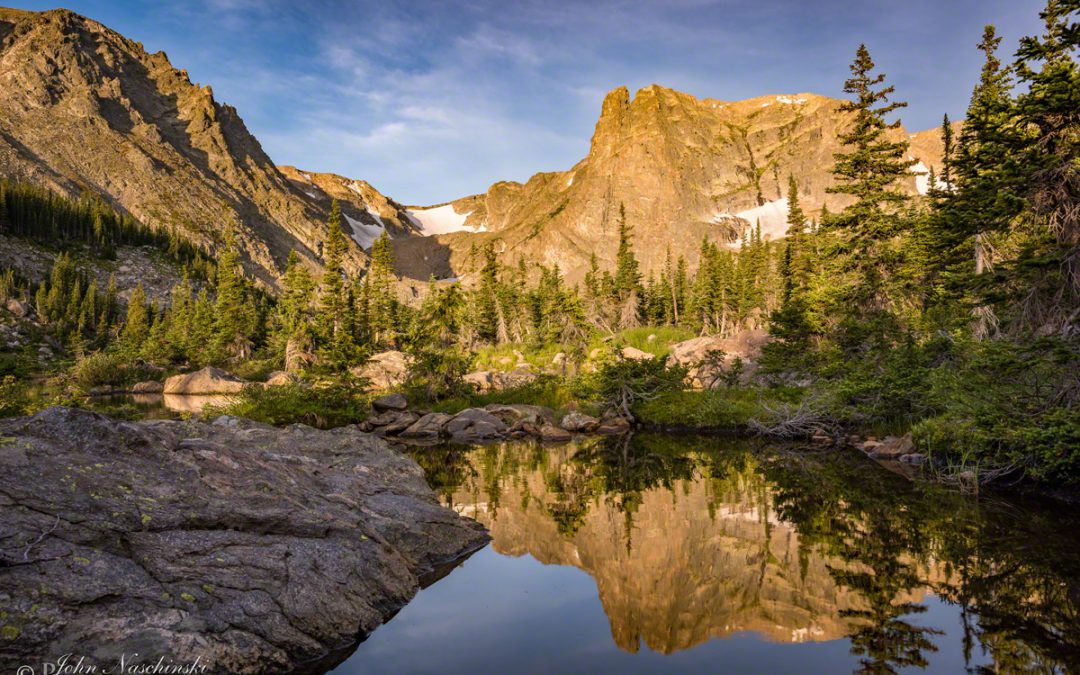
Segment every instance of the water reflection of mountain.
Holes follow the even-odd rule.
[[[514,556],[528,554],[546,564],[572,565],[588,572],[595,581],[617,645],[630,652],[637,651],[640,639],[657,652],[668,653],[740,631],[754,631],[777,641],[832,640],[848,634],[841,610],[859,606],[858,596],[837,586],[828,572],[826,556],[802,549],[794,527],[777,519],[765,481],[752,465],[723,480],[712,480],[695,471],[694,476],[641,490],[628,505],[622,493],[581,494],[596,477],[584,475],[596,467],[571,461],[573,448],[550,454],[531,464],[509,456],[522,448],[502,448],[495,458],[474,457],[474,477],[452,493],[454,509],[477,518],[491,529],[495,550]],[[556,517],[584,496],[587,506],[571,532]],[[510,466],[515,468],[499,478],[496,504],[485,486],[495,488],[487,472]]]
[[[936,650],[940,629],[916,617],[926,609],[923,600],[928,590],[961,607],[967,657],[979,650],[1001,663],[1036,672],[1059,672],[1077,665],[1080,641],[1074,630],[1080,605],[1077,528],[1062,530],[1061,514],[982,504],[955,494],[923,490],[870,464],[852,460],[739,450],[701,451],[699,446],[656,437],[638,438],[631,442],[604,441],[552,449],[513,444],[472,450],[426,449],[417,456],[444,502],[490,527],[496,552],[516,556],[528,554],[544,563],[578,567],[594,578],[616,644],[635,653],[643,641],[652,650],[667,654],[740,631],[753,631],[773,641],[824,641],[847,637],[866,671],[883,672],[926,664],[926,655]]]

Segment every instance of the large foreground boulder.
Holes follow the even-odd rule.
[[[241,392],[249,382],[232,374],[212,366],[208,366],[198,371],[170,377],[165,380],[163,393],[168,394],[197,395],[232,394]]]
[[[71,652],[102,668],[113,668],[122,654],[162,656],[165,663],[200,663],[209,673],[256,673],[325,670],[346,656],[362,638],[403,606],[424,582],[488,540],[481,526],[438,505],[417,464],[376,438],[350,427],[324,432],[300,425],[279,429],[225,416],[211,423],[190,421],[118,422],[87,411],[55,407],[31,417],[0,421],[0,629],[0,671],[13,673],[19,664],[38,664]]]

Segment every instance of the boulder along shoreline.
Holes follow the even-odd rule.
[[[112,667],[124,653],[179,663],[200,662],[209,672],[256,673],[322,670],[346,657],[364,637],[401,609],[423,585],[490,540],[483,526],[439,506],[418,465],[381,439],[352,427],[322,431],[301,425],[277,428],[229,416],[211,421],[119,421],[82,410],[54,406],[30,417],[0,420],[0,669],[6,670],[73,655],[101,667]]]

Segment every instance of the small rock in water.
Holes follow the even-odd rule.
[[[900,462],[916,465],[920,465],[925,463],[926,459],[925,455],[921,453],[911,453],[900,456]]]
[[[551,424],[545,424],[540,428],[539,433],[542,441],[549,442],[565,442],[572,440],[572,434],[561,428]]]
[[[628,432],[631,426],[629,420],[619,416],[613,416],[609,417],[605,415],[605,419],[603,419],[599,427],[595,428],[596,433],[602,435],[620,435]]]
[[[915,447],[911,433],[901,437],[887,437],[872,450],[870,457],[877,459],[898,459],[904,455],[914,453]]]
[[[407,397],[400,393],[385,395],[377,398],[372,401],[372,407],[376,412],[395,411],[403,411],[407,409],[408,405]]]
[[[427,440],[436,439],[443,435],[445,426],[453,417],[444,413],[429,413],[420,418],[406,429],[399,434],[403,438],[408,438],[420,440]]]
[[[600,426],[600,421],[593,417],[577,411],[572,411],[564,416],[561,421],[561,426],[566,430],[577,433],[588,433],[596,430]]]

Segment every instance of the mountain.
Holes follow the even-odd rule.
[[[499,182],[485,193],[456,200],[451,206],[466,226],[482,234],[454,233],[438,237],[454,270],[469,270],[469,252],[479,240],[493,240],[508,265],[523,256],[549,264],[558,264],[571,280],[580,279],[593,252],[603,266],[613,266],[617,242],[617,222],[620,206],[624,207],[627,221],[634,229],[635,247],[645,270],[657,270],[664,262],[666,250],[695,262],[702,237],[734,243],[747,227],[760,222],[765,238],[780,238],[786,230],[786,195],[788,175],[796,176],[804,209],[815,217],[826,203],[835,212],[847,203],[842,196],[825,193],[833,181],[830,171],[834,154],[842,148],[836,138],[849,117],[838,109],[843,101],[813,94],[771,95],[736,102],[702,99],[653,84],[638,91],[632,100],[626,87],[616,88],[605,97],[587,157],[567,171],[536,174],[525,183]],[[901,128],[893,133],[910,136],[912,158],[922,161],[921,167],[940,167],[942,148],[937,128],[911,135]],[[902,187],[913,195],[926,192],[928,176],[914,174]]]
[[[364,251],[383,230],[393,237],[399,273],[410,279],[466,277],[476,264],[476,245],[493,240],[505,265],[522,258],[559,265],[571,281],[580,280],[594,252],[602,266],[612,266],[617,243],[617,219],[621,206],[634,230],[636,252],[646,272],[660,268],[668,249],[694,264],[702,236],[734,244],[749,225],[760,222],[765,238],[784,236],[787,175],[797,178],[804,206],[814,216],[826,202],[833,210],[845,205],[842,197],[826,194],[838,133],[847,123],[838,100],[810,94],[768,96],[736,102],[702,99],[652,84],[632,97],[624,86],[606,95],[587,156],[568,171],[535,174],[527,183],[499,182],[481,194],[430,207],[403,206],[363,180],[273,164],[234,108],[216,100],[210,87],[192,83],[184,70],[174,68],[164,53],[148,54],[141,45],[96,22],[66,10],[35,12],[0,8],[0,175],[36,182],[73,197],[92,192],[152,227],[173,229],[208,250],[219,246],[227,225],[233,225],[250,274],[272,288],[292,250],[317,269],[332,198],[340,202],[351,244],[346,265],[355,270],[367,264]],[[940,165],[941,143],[937,129],[910,135],[913,156],[926,167]],[[905,188],[913,194],[926,191],[928,177],[912,175]]]
[[[318,265],[330,200],[314,197],[274,165],[233,107],[216,101],[210,87],[191,83],[186,72],[173,67],[163,52],[148,54],[141,45],[96,22],[66,10],[34,12],[0,8],[0,175],[32,181],[73,197],[90,191],[154,228],[174,228],[194,242],[210,249],[220,244],[225,226],[233,224],[250,274],[272,287],[290,251],[295,249],[312,266]],[[355,268],[364,264],[365,257],[358,244],[350,248],[347,264]],[[345,210],[354,219],[365,220],[369,217],[351,204]]]

